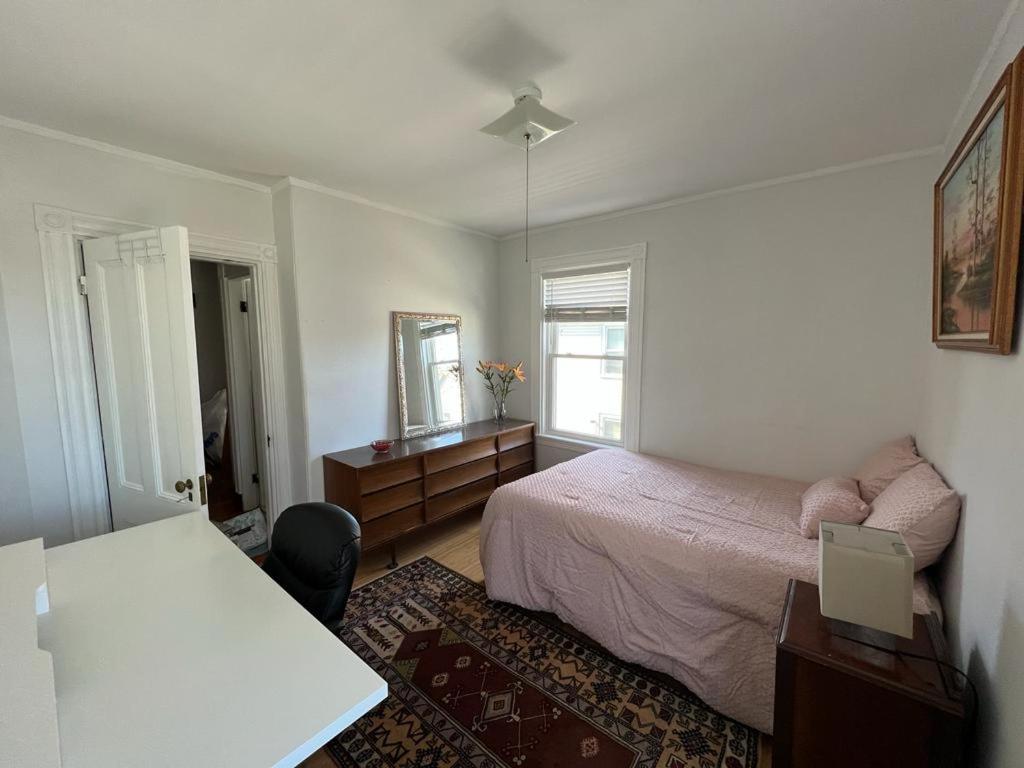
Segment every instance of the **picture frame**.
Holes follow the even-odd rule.
[[[936,182],[934,189],[934,239],[932,340],[938,347],[1006,355],[1011,353],[1014,333],[1016,288],[1021,241],[1022,196],[1024,192],[1024,137],[1021,122],[1022,90],[1024,83],[1024,50],[1003,72]]]

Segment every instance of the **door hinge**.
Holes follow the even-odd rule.
[[[208,474],[204,474],[199,476],[200,504],[204,506],[208,504],[208,486],[212,479],[211,475]]]
[[[80,295],[86,296],[88,294],[88,290],[87,277],[84,275],[80,275],[78,279],[79,285],[79,291]]]
[[[268,448],[271,444],[271,436],[268,434],[266,438]]]
[[[253,473],[252,476],[252,483],[255,484],[259,484],[259,477],[258,473]]]
[[[241,299],[240,304],[240,310],[243,314],[248,312],[248,308],[247,301]]]

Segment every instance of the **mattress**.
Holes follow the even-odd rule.
[[[489,499],[483,517],[479,547],[488,597],[536,610],[552,612],[623,659],[673,676],[722,714],[771,734],[776,635],[789,578],[817,582],[817,541],[800,536],[798,525],[805,483],[709,468],[615,449],[601,449],[499,488]],[[915,612],[937,610],[937,600],[922,573],[915,583]]]

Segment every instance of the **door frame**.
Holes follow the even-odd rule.
[[[253,319],[247,325],[248,338],[243,339],[237,338],[232,321],[234,310],[230,297],[230,282],[234,280],[249,280],[252,287],[252,272],[244,277],[227,277],[223,262],[208,262],[217,266],[218,287],[221,303],[221,318],[224,336],[229,407],[228,431],[232,448],[232,468],[236,492],[243,497],[243,509],[253,509],[244,502],[247,488],[259,483],[246,478],[242,466],[242,456],[239,450],[244,441],[240,437],[244,432],[254,436],[260,432],[256,409],[262,409],[263,397],[253,382],[253,377],[259,375],[259,360],[251,358],[251,351],[258,346],[260,330],[258,321],[253,313],[249,313]],[[258,477],[267,474],[266,447],[261,440],[256,440],[254,447],[255,466],[251,468]],[[243,344],[250,350],[248,368],[244,373],[249,381],[243,381],[243,374],[236,366],[236,349]],[[253,413],[241,415],[236,405],[238,392],[247,387],[250,391],[250,399]],[[263,506],[262,487],[257,487],[258,506]],[[253,327],[255,331],[256,344],[252,345]],[[253,297],[248,295],[246,303],[251,302]],[[255,294],[255,288],[251,287],[250,293]]]
[[[111,531],[110,509],[88,316],[80,280],[84,273],[76,241],[158,227],[152,223],[125,221],[36,203],[34,211],[43,268],[44,288],[56,388],[58,413],[73,532],[76,540]],[[189,231],[189,256],[251,267],[259,333],[259,350],[268,468],[265,511],[269,530],[292,499],[276,246],[205,235]]]

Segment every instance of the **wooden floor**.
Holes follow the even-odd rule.
[[[400,566],[426,555],[477,582],[483,582],[483,572],[479,557],[479,542],[480,512],[455,517],[451,520],[429,527],[422,533],[417,533],[398,543],[398,561]],[[356,588],[389,572],[387,567],[389,556],[387,548],[364,553],[355,580]]]
[[[467,516],[457,517],[449,521],[427,529],[424,533],[413,536],[399,544],[398,559],[400,567],[422,556],[429,556],[435,560],[477,582],[483,582],[483,572],[479,557],[479,538],[480,516],[478,512]],[[355,579],[355,588],[388,573],[389,554],[386,548],[364,554]],[[303,768],[336,768],[335,763],[322,749],[301,764]],[[762,737],[761,761],[758,768],[772,768],[770,738]]]

